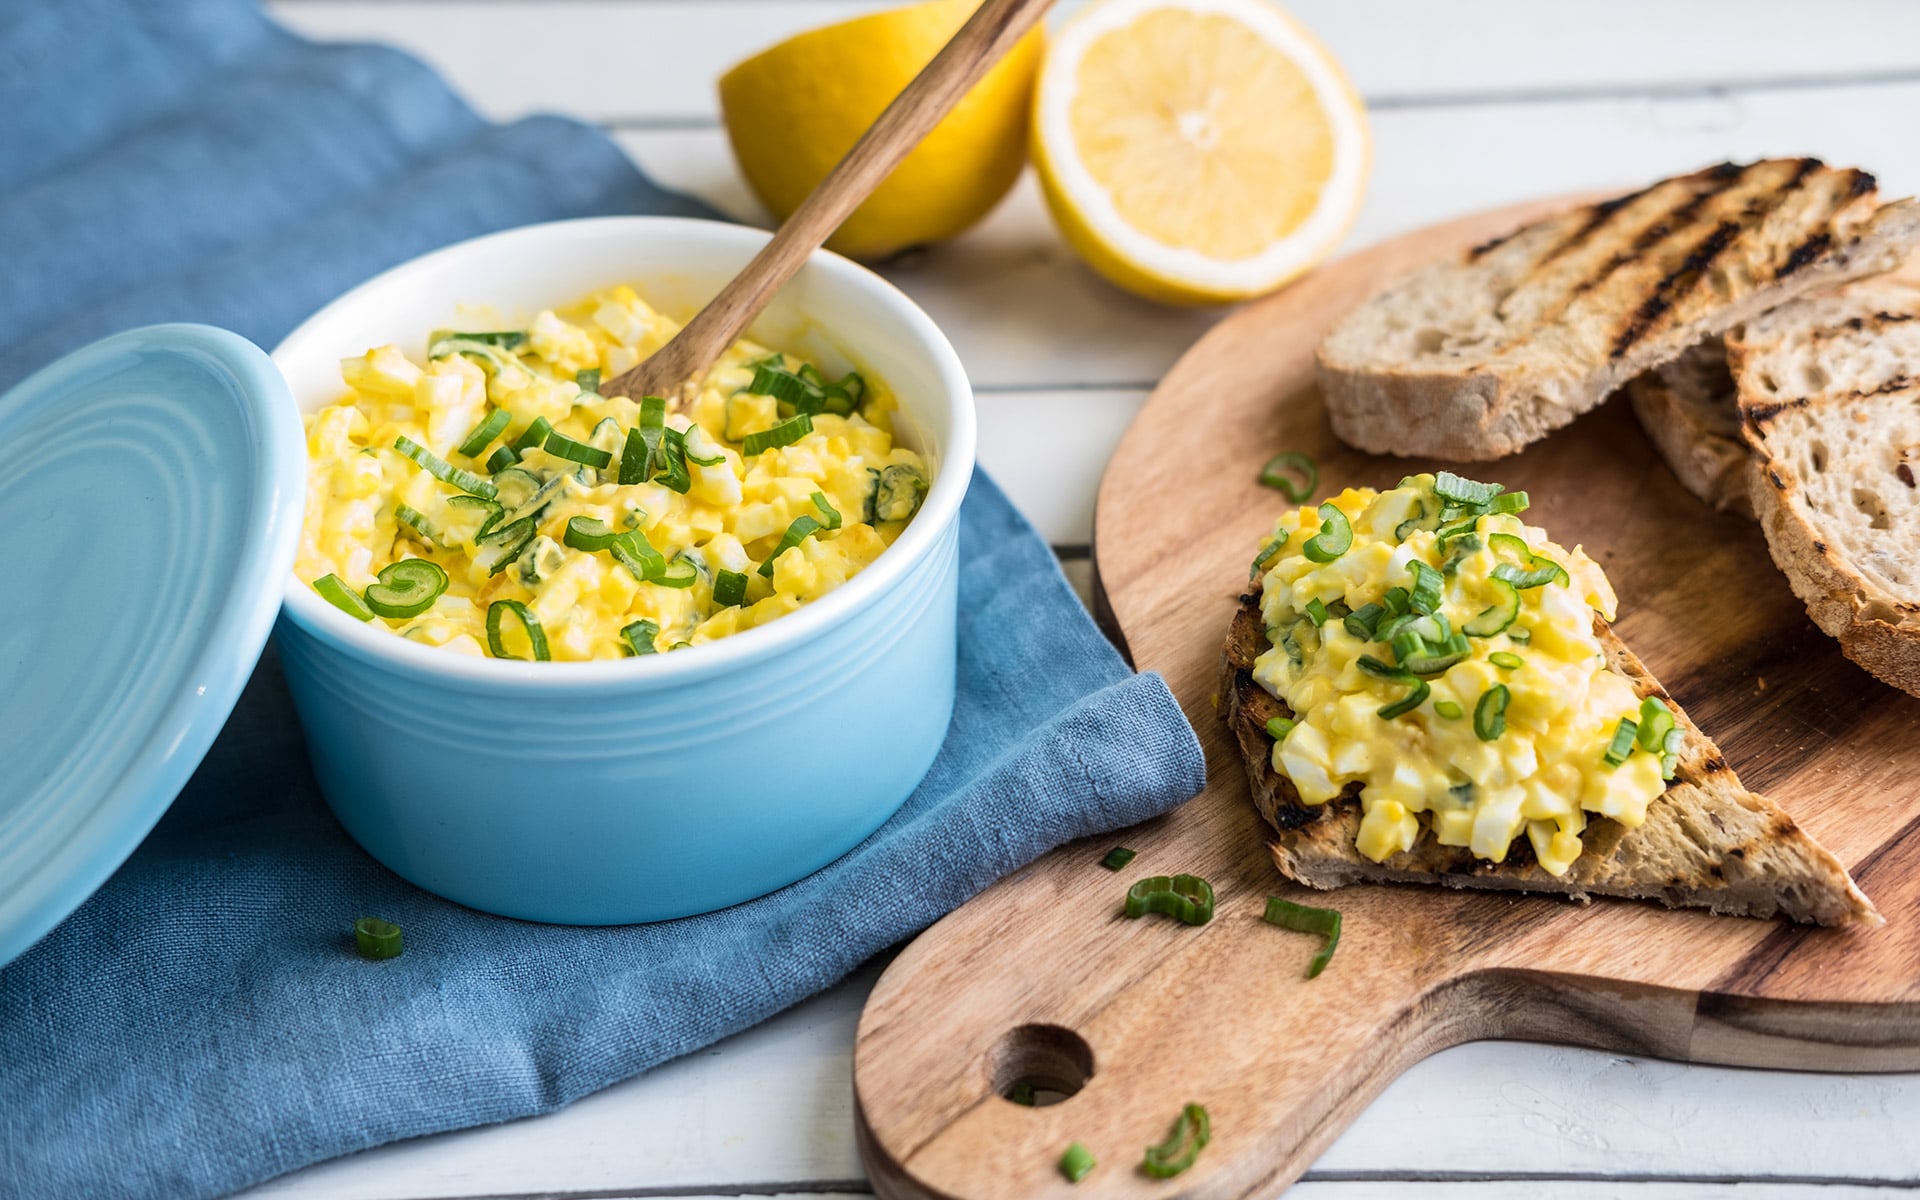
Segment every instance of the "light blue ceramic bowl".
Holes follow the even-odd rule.
[[[322,791],[348,832],[378,860],[424,889],[487,912],[546,922],[606,924],[659,920],[714,910],[773,891],[833,861],[894,814],[924,775],[947,731],[955,690],[957,513],[974,464],[974,413],[970,388],[955,352],[923,312],[882,278],[825,251],[816,255],[751,331],[757,341],[811,355],[831,372],[856,367],[887,382],[901,402],[901,437],[930,456],[935,479],[921,511],[876,563],[839,590],[783,619],[713,644],[659,656],[597,663],[523,663],[459,656],[359,624],[291,580],[276,634]],[[766,243],[765,232],[715,222],[641,217],[572,221],[519,229],[457,245],[403,265],[350,292],[299,327],[273,353],[304,412],[340,397],[339,359],[391,341],[417,355],[430,328],[449,326],[461,305],[491,305],[509,322],[616,283],[631,283],[655,306],[684,319]]]

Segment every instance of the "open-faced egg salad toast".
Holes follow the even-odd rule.
[[[1744,789],[1720,753],[1611,631],[1616,599],[1603,571],[1577,547],[1567,550],[1521,519],[1527,496],[1444,473],[1409,477],[1390,490],[1350,489],[1323,504],[1287,512],[1259,548],[1252,572],[1258,591],[1243,597],[1226,645],[1223,708],[1242,751],[1257,805],[1280,834],[1273,853],[1283,874],[1316,888],[1379,880],[1646,898],[1722,912],[1835,924],[1880,920],[1841,865],[1770,801]]]
[[[830,380],[813,364],[742,341],[729,348],[679,413],[657,397],[638,401],[597,393],[600,380],[628,369],[672,337],[677,325],[619,286],[511,331],[434,333],[422,364],[388,345],[342,362],[347,395],[307,418],[310,490],[295,572],[338,608],[419,642],[471,655],[546,660],[589,660],[671,651],[762,625],[830,592],[873,562],[917,511],[931,481],[925,459],[894,441],[891,396],[856,373]]]

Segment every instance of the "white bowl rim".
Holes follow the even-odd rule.
[[[601,685],[669,684],[729,672],[781,653],[846,621],[922,563],[957,517],[974,469],[976,426],[972,388],[956,351],[925,311],[880,275],[832,251],[817,249],[803,269],[819,270],[866,290],[892,309],[921,341],[952,401],[952,417],[940,469],[918,514],[873,564],[829,594],[769,623],[681,651],[589,662],[530,662],[470,656],[420,644],[358,621],[328,603],[297,577],[289,577],[284,609],[310,632],[360,657],[398,672],[434,676],[448,682],[542,690],[562,690]],[[572,219],[522,226],[462,241],[401,263],[358,285],[314,313],[278,343],[270,354],[276,363],[311,330],[364,300],[365,295],[437,269],[447,260],[556,237],[618,235],[644,229],[651,235],[699,237],[734,243],[751,254],[772,237],[770,231],[724,221],[682,217],[631,215]]]

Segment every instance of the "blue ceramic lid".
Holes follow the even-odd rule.
[[[0,965],[18,956],[88,898],[131,853],[176,796],[225,722],[263,647],[291,570],[302,511],[306,461],[300,420],[286,383],[264,353],[235,334],[204,326],[167,324],[116,335],[65,357],[0,397],[0,444],[9,448],[0,471],[0,849]]]

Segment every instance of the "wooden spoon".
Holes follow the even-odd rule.
[[[883,181],[899,163],[1046,12],[1053,0],[985,0],[935,58],[918,74],[779,229],[771,240],[673,339],[635,367],[601,386],[602,394],[631,397],[664,396],[678,407],[688,390],[737,339],[806,260]]]

